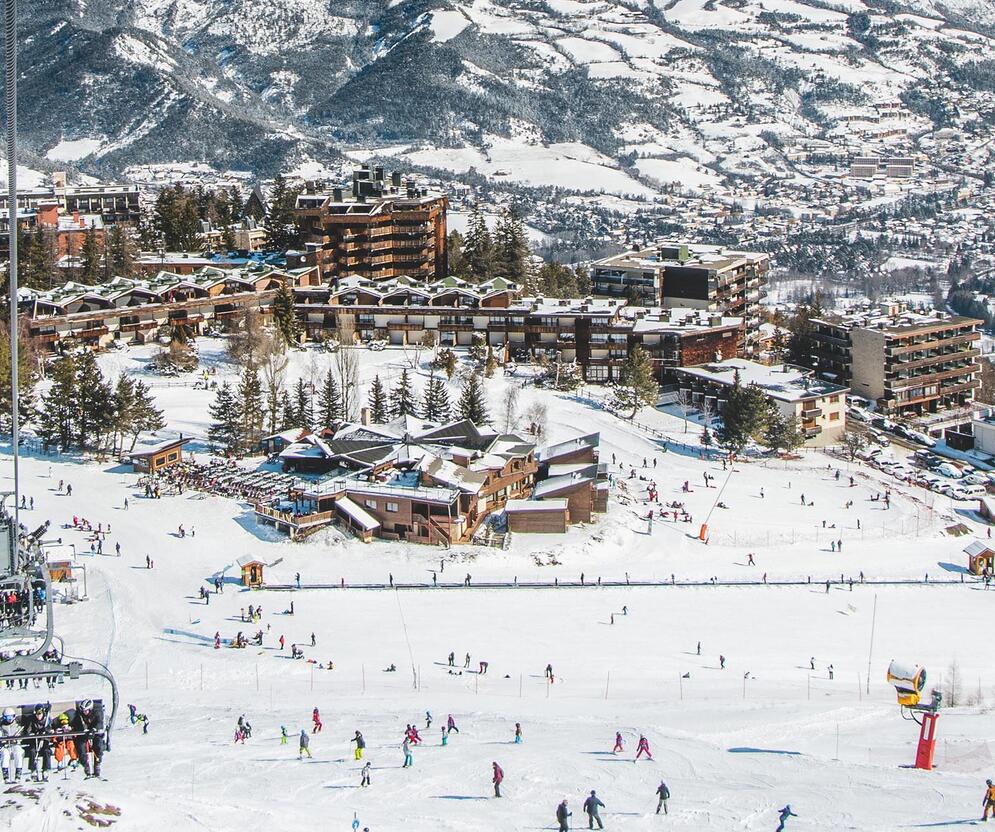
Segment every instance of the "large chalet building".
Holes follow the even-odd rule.
[[[382,167],[365,166],[353,173],[352,189],[348,192],[340,187],[321,192],[311,183],[298,198],[295,212],[306,251],[304,263],[317,265],[325,282],[357,274],[371,280],[384,280],[405,275],[417,280],[438,280],[447,275],[446,241],[448,200],[445,194],[418,187],[413,180],[404,180],[397,171],[388,180]]]

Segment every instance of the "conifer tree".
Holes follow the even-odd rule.
[[[493,242],[484,218],[478,207],[474,205],[469,218],[467,231],[462,243],[462,255],[466,265],[466,272],[469,279],[479,282],[487,280],[492,276],[493,266]]]
[[[91,225],[87,230],[82,244],[79,251],[80,269],[80,281],[87,285],[94,285],[100,282],[102,276],[101,249],[95,226]]]
[[[741,452],[751,440],[762,441],[769,415],[769,408],[762,390],[755,385],[742,386],[738,371],[734,377],[734,382],[721,409],[722,425],[718,432],[719,441],[726,447],[735,452]]]
[[[39,414],[39,432],[46,446],[57,445],[65,450],[72,446],[74,434],[77,390],[76,385],[76,362],[71,353],[55,361],[50,370],[52,385],[42,398]]]
[[[37,361],[34,348],[30,339],[26,337],[26,324],[22,324],[19,338],[18,363],[19,409],[22,424],[33,416],[35,399],[34,390],[37,379],[35,368]],[[12,431],[11,409],[12,405],[10,386],[11,387],[10,355],[11,349],[8,324],[0,321],[0,432],[8,433]]]
[[[523,286],[528,278],[530,254],[527,237],[523,222],[514,209],[508,209],[500,220],[494,234],[493,274]]]
[[[212,445],[230,453],[236,452],[240,444],[241,422],[241,415],[237,399],[228,382],[224,382],[218,390],[214,401],[209,410],[211,421],[208,431],[208,437]]]
[[[488,424],[489,420],[483,386],[479,372],[473,372],[468,374],[464,382],[457,407],[460,418],[468,420],[477,425]]]
[[[408,415],[413,415],[416,411],[416,400],[407,369],[403,369],[400,378],[391,393],[390,410],[392,418]]]
[[[443,423],[450,419],[451,407],[448,394],[447,386],[444,380],[433,375],[431,376],[425,389],[422,408],[422,417],[428,421]]]
[[[370,409],[372,422],[378,424],[382,424],[386,422],[388,417],[388,407],[387,396],[383,385],[378,375],[376,375],[372,383],[370,391],[368,404]]]
[[[138,380],[134,386],[134,399],[132,416],[130,428],[131,440],[130,450],[134,448],[139,435],[144,432],[154,433],[165,428],[165,421],[162,410],[156,406],[150,388],[144,381]]]
[[[296,244],[299,234],[296,224],[294,210],[298,189],[289,188],[282,174],[277,174],[274,181],[267,213],[263,224],[267,232],[269,249],[279,251],[285,250]]]
[[[272,309],[274,322],[279,333],[286,345],[291,346],[297,345],[300,339],[300,324],[295,313],[293,291],[287,282],[281,282],[273,301]]]
[[[613,406],[624,412],[629,411],[629,418],[633,419],[640,408],[656,403],[659,396],[659,386],[654,375],[652,362],[648,353],[640,346],[636,346],[631,352],[620,370],[619,378],[613,390]]]
[[[246,367],[243,373],[236,396],[240,419],[240,434],[238,438],[239,445],[246,449],[255,448],[261,438],[264,415],[262,396],[262,387],[258,371],[255,366],[250,365]]]
[[[294,407],[293,402],[288,391],[283,389],[280,399],[280,408],[282,415],[281,421],[284,427],[289,428],[294,428],[299,427],[300,421]]]
[[[109,277],[121,277],[130,278],[135,276],[137,268],[138,247],[131,233],[130,227],[117,223],[110,227],[105,236],[104,243],[104,260],[105,274]]]
[[[329,427],[341,419],[342,407],[341,392],[330,368],[326,374],[319,396],[319,404],[318,419],[320,426]]]
[[[135,405],[135,383],[128,374],[122,374],[118,379],[114,389],[113,397],[112,446],[115,450],[119,448],[123,450],[124,437],[131,432],[134,417]]]
[[[313,401],[308,384],[302,376],[298,380],[295,386],[293,398],[293,404],[294,412],[297,416],[298,420],[294,427],[300,427],[304,429],[311,430],[314,424]]]
[[[111,430],[113,419],[113,399],[111,387],[105,380],[92,351],[87,350],[80,355],[76,362],[76,443],[83,449],[100,446],[102,438]]]

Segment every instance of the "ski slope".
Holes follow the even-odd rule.
[[[249,505],[195,493],[147,501],[126,465],[28,456],[22,467],[22,491],[36,502],[22,517],[32,527],[47,518],[86,568],[87,600],[56,610],[67,653],[104,660],[119,678],[123,713],[104,767],[107,782],[58,775],[41,790],[8,794],[0,818],[11,829],[79,830],[88,799],[121,812],[100,817],[122,830],[350,827],[354,817],[371,830],[552,829],[555,804],[567,797],[576,828],[585,823],[579,805],[592,788],[605,803],[606,829],[772,830],[785,802],[799,815],[787,828],[885,830],[956,825],[980,815],[981,786],[991,771],[993,673],[985,639],[993,602],[979,583],[959,583],[965,542],[943,531],[956,521],[985,534],[967,505],[896,488],[888,512],[869,501],[885,484],[880,473],[855,465],[836,480],[827,455],[812,451],[793,462],[741,462],[729,470],[697,455],[698,428],[666,413],[646,412],[639,418],[670,435],[670,449],[583,398],[524,388],[521,407],[538,397],[550,407],[550,441],[600,430],[601,454],[635,500],[623,506],[615,489],[607,516],[565,536],[517,535],[509,551],[354,542],[329,531],[298,545],[256,525]],[[910,770],[918,726],[902,720],[883,672],[892,657],[923,663],[937,684],[956,661],[962,705],[942,715],[936,772]],[[161,382],[154,388],[174,432],[203,437],[211,394]],[[655,477],[663,500],[683,499],[696,520],[690,527],[657,523],[647,532],[638,476]],[[345,588],[239,591],[235,561],[249,553],[273,565],[265,576],[269,584],[345,583]],[[101,556],[90,556],[84,534],[63,527],[75,514],[112,527]],[[362,355],[361,384],[400,371],[401,350]],[[358,728],[366,738],[374,785],[362,791],[349,740]],[[715,476],[729,510],[713,512],[708,546],[693,537],[719,492],[701,486],[705,470]],[[297,761],[296,736],[318,706],[325,728],[311,739],[312,760]],[[214,650],[213,638],[262,628],[263,647]],[[932,585],[823,585],[861,572],[870,580],[930,576]],[[101,357],[106,370],[142,372],[147,353],[138,350]],[[402,731],[412,721],[423,730],[411,770],[400,768]],[[221,379],[232,376],[218,345],[201,339],[201,355]],[[656,787],[662,777],[673,794],[667,819],[654,816]],[[295,352],[290,375],[304,374],[327,355]],[[235,720],[244,713],[255,729],[245,746],[232,743]],[[489,798],[491,761],[504,768],[503,799]],[[127,722],[127,702],[150,716],[149,735]],[[655,761],[632,763],[639,733],[649,738]],[[660,586],[597,587],[597,578],[623,580],[626,575]],[[515,378],[488,381],[492,412]],[[225,592],[201,603],[197,590],[224,575]],[[443,749],[439,729],[451,712],[461,729]],[[250,603],[264,607],[260,625],[239,620]],[[58,699],[103,691],[69,682]],[[508,582],[509,588],[459,587],[468,571],[474,582]],[[563,583],[547,590],[513,586],[514,579]],[[360,583],[387,584],[390,578],[418,589],[352,588]],[[771,582],[812,578],[812,585],[762,585],[763,571]],[[610,754],[616,729],[627,739],[623,754]],[[830,534],[844,540],[843,554],[828,551]],[[305,661],[289,659],[291,642],[303,646]],[[73,484],[72,498],[57,493],[59,479]],[[523,727],[525,743],[512,744],[515,721]],[[432,572],[454,587],[431,589]],[[709,586],[712,577],[751,585]],[[279,744],[281,724],[292,734],[289,746]],[[554,667],[555,684],[543,679],[547,662]],[[445,659],[451,650],[458,658],[452,675]]]

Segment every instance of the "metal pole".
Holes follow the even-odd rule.
[[[610,671],[607,672],[606,681],[605,692],[604,697],[607,701],[609,692],[610,678]]]
[[[6,143],[8,166],[9,304],[9,322],[10,334],[12,451],[14,490],[14,568],[19,568],[19,550],[16,542],[19,535],[19,443],[18,340],[17,336],[18,330],[18,231],[17,208],[17,146],[16,142],[17,126],[17,59],[16,0],[6,0],[4,11],[5,45],[5,107],[7,120]]]
[[[866,691],[869,696],[869,685],[871,670],[873,646],[876,621],[876,612],[877,596],[875,593],[874,598],[872,617],[872,624],[870,636],[868,663],[868,668],[866,682]]]

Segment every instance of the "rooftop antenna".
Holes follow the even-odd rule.
[[[6,149],[8,166],[8,212],[9,260],[8,269],[9,291],[9,318],[12,448],[14,496],[13,507],[13,525],[15,542],[20,529],[19,514],[19,431],[18,326],[18,217],[17,194],[17,63],[16,0],[4,0]],[[18,545],[12,547],[12,572],[18,568]]]

